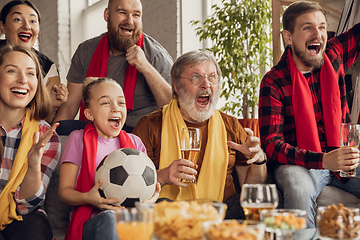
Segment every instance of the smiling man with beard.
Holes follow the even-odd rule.
[[[85,120],[81,100],[81,90],[82,84],[86,77],[108,77],[117,81],[124,90],[128,112],[126,122],[123,129],[130,132],[142,116],[149,113],[166,104],[171,100],[170,73],[170,69],[172,65],[172,59],[166,50],[155,40],[148,35],[142,32],[142,5],[140,0],[109,0],[108,6],[104,12],[104,18],[107,23],[107,27],[108,31],[97,37],[87,40],[79,45],[72,59],[70,68],[67,76],[69,93],[68,102],[62,107],[58,109],[57,114],[54,121],[73,119],[76,115],[80,105],[80,120]]]
[[[233,179],[231,174],[235,168],[238,177],[240,186],[245,183],[263,183],[266,178],[266,166],[263,152],[259,146],[259,138],[255,137],[250,129],[244,129],[240,124],[237,119],[219,111],[215,107],[220,95],[221,73],[219,66],[212,54],[207,51],[191,51],[180,56],[175,62],[171,70],[171,76],[173,92],[173,98],[169,104],[141,118],[133,132],[140,137],[146,147],[148,156],[152,159],[157,169],[158,180],[162,186],[161,197],[173,200],[186,200],[193,199],[195,195],[199,198],[228,203],[227,218],[244,218],[243,212],[240,207],[239,194],[235,194]],[[179,141],[181,129],[186,127],[192,127],[199,128],[201,132],[201,145],[195,167],[193,163],[181,157]],[[188,180],[196,180],[197,184],[190,184],[179,181],[179,179]]]
[[[338,172],[355,169],[358,165],[360,155],[358,148],[339,148],[339,131],[341,123],[350,122],[350,117],[346,98],[345,73],[359,57],[360,47],[360,27],[359,23],[347,32],[327,41],[327,24],[325,12],[317,2],[298,1],[288,6],[283,15],[283,36],[288,46],[278,64],[265,75],[261,83],[260,91],[259,111],[261,146],[267,154],[269,170],[274,170],[274,180],[283,195],[283,207],[289,209],[302,209],[307,211],[307,223],[309,228],[315,228],[314,218],[316,207],[316,200],[324,186],[329,185],[335,186],[360,197],[359,178],[346,179],[340,178]]]

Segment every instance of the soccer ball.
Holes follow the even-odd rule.
[[[128,207],[134,207],[135,202],[139,201],[141,202],[152,197],[156,189],[157,176],[155,166],[150,158],[145,154],[139,150],[128,148],[122,148],[114,151],[106,156],[99,165],[95,174],[95,183],[101,179],[102,179],[102,185],[99,189],[100,195],[105,198],[117,198],[121,200],[113,205]]]

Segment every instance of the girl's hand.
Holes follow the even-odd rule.
[[[119,202],[120,200],[116,198],[112,199],[107,199],[100,196],[99,189],[102,184],[102,180],[100,179],[88,193],[87,192],[88,203],[96,207],[101,210],[115,210],[119,208],[119,207],[111,205],[112,204]],[[125,208],[121,206],[120,206],[120,208]]]
[[[59,126],[59,123],[55,123],[46,131],[44,135],[40,138],[40,133],[36,132],[33,137],[33,145],[29,151],[27,156],[28,158],[28,171],[41,172],[41,159],[43,155],[45,148],[45,146],[55,132],[56,128]]]
[[[158,181],[156,184],[156,188],[155,192],[151,198],[142,202],[146,203],[155,203],[156,201],[159,197],[159,196],[161,189],[161,185]]]

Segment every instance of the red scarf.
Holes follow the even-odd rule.
[[[110,51],[108,39],[108,34],[105,34],[102,38],[97,46],[93,55],[87,72],[86,77],[106,77],[107,75],[108,62]],[[134,99],[134,95],[137,79],[138,72],[136,66],[132,66],[128,62],[125,74],[124,83],[124,94],[126,102],[126,106],[128,110],[133,110]],[[82,99],[80,107],[79,121],[80,120],[88,121],[87,120],[84,114],[84,103]],[[136,45],[143,48],[144,36],[142,33]]]
[[[80,192],[86,192],[90,191],[95,184],[94,182],[95,176],[95,170],[97,150],[98,138],[98,134],[93,123],[89,123],[85,126],[83,139],[84,143],[84,147],[82,157],[82,167],[81,167],[76,186],[76,190]],[[65,240],[77,240],[82,239],[83,227],[84,223],[89,219],[92,212],[94,206],[90,205],[83,205],[81,206],[74,207],[71,215],[71,219],[68,228],[67,228]],[[121,130],[119,136],[120,148],[136,148],[125,131]]]
[[[292,100],[295,124],[297,144],[300,149],[304,149],[316,152],[321,152],[321,148],[314,111],[312,97],[308,83],[304,76],[297,68],[289,49],[287,55],[291,78],[293,85]],[[324,61],[320,71],[320,82],[321,100],[323,108],[323,117],[327,143],[328,147],[339,147],[339,131],[340,125],[346,113],[344,109],[341,108],[340,93],[336,75],[333,67],[329,59],[325,53],[324,55]]]

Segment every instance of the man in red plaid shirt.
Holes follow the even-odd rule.
[[[259,114],[261,145],[267,155],[269,164],[273,165],[275,183],[283,195],[283,204],[286,209],[303,209],[307,211],[308,221],[308,227],[315,228],[314,219],[316,204],[316,199],[325,185],[333,185],[360,197],[360,178],[343,179],[339,177],[338,172],[354,169],[359,165],[359,150],[355,148],[339,148],[339,129],[341,123],[350,122],[350,117],[346,99],[346,91],[344,78],[346,70],[359,58],[360,46],[360,22],[347,32],[327,41],[327,23],[324,11],[318,3],[312,2],[299,1],[292,4],[286,9],[283,15],[283,36],[288,45],[279,63],[266,74],[261,82],[259,108]]]

